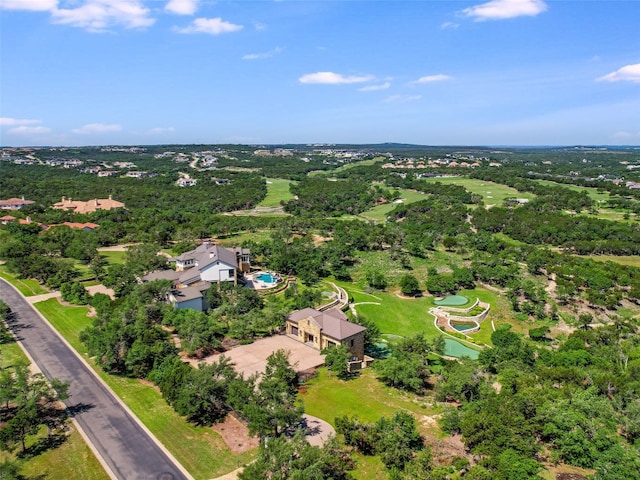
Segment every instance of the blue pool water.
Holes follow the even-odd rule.
[[[273,284],[277,283],[280,279],[277,275],[275,275],[268,273],[259,273],[255,278],[260,281],[266,283],[273,283]]]

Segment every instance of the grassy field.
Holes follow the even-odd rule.
[[[255,455],[255,450],[238,456],[230,452],[219,435],[209,428],[195,427],[176,414],[171,407],[167,404],[154,386],[137,380],[108,375],[96,367],[93,361],[88,361],[101,377],[128,406],[134,413],[196,479],[207,479],[230,472],[240,464],[250,461]],[[38,302],[35,306],[67,340],[74,348],[86,358],[87,354],[86,347],[79,340],[79,333],[93,322],[86,314],[89,310],[85,307],[68,307],[61,305],[55,298],[42,302]]]
[[[268,207],[276,207],[281,205],[281,201],[287,201],[294,197],[293,196],[289,189],[291,183],[294,183],[290,180],[271,178],[266,178],[267,186],[267,195],[263,201],[258,204],[259,206]]]
[[[44,287],[34,280],[28,279],[21,279],[12,274],[9,273],[4,266],[0,265],[0,277],[6,280],[13,285],[25,296],[31,296],[49,293],[49,290]]]
[[[432,405],[432,399],[428,397],[422,397],[385,386],[376,377],[372,369],[365,369],[358,377],[348,380],[340,380],[323,368],[319,370],[318,376],[308,381],[300,396],[304,404],[306,413],[321,418],[335,426],[335,418],[344,415],[357,415],[362,421],[374,422],[382,416],[392,416],[396,411],[401,410],[407,411],[419,416],[435,414],[440,411]]]
[[[636,267],[640,267],[640,256],[625,256],[603,255],[591,255],[587,256],[578,256],[584,258],[588,258],[595,261],[602,262],[614,262],[623,265],[631,266]]]
[[[118,251],[106,250],[104,251],[99,251],[100,256],[104,257],[108,262],[111,265],[119,264],[123,264],[125,260],[126,251]]]
[[[353,168],[357,166],[368,165],[372,165],[379,161],[383,160],[383,157],[377,157],[373,159],[360,161],[347,164],[339,167],[333,170],[328,171],[324,170],[315,170],[308,173],[307,175],[311,177],[318,176],[333,176],[337,173]]]
[[[422,435],[440,436],[440,430],[431,422],[420,422],[424,417],[439,413],[438,407],[433,406],[432,398],[419,396],[388,387],[378,381],[374,372],[370,369],[363,370],[360,376],[347,381],[339,380],[325,369],[320,369],[317,376],[306,383],[300,397],[308,414],[321,418],[335,426],[335,418],[343,415],[356,416],[363,422],[375,422],[382,416],[392,417],[396,411],[406,411],[416,415]],[[352,473],[356,479],[383,479],[387,478],[384,466],[378,457],[369,457],[355,454],[356,468]]]
[[[462,177],[445,177],[441,178],[426,179],[427,182],[439,182],[443,184],[453,184],[462,186],[470,192],[482,196],[485,205],[502,205],[505,198],[525,198],[531,200],[536,196],[527,192],[520,192],[508,186],[487,181]]]
[[[241,245],[244,241],[249,240],[259,242],[263,242],[270,239],[271,234],[271,230],[259,230],[252,232],[244,232],[223,237],[218,237],[216,240],[219,244],[225,247],[230,247],[237,246]]]
[[[65,442],[58,446],[47,450],[37,455],[28,456],[22,460],[21,474],[28,478],[45,478],[49,480],[108,480],[108,476],[78,432],[74,428],[67,437]],[[11,342],[0,345],[0,368],[5,369],[20,364],[29,365],[29,360],[17,343]],[[38,440],[47,435],[44,427],[38,434],[29,437],[28,445],[32,445]],[[3,451],[0,454],[0,462],[9,459],[14,460],[16,455]]]
[[[589,196],[595,201],[599,203],[604,203],[608,201],[610,197],[609,192],[601,191],[594,187],[585,187],[576,185],[560,183],[555,182],[548,180],[537,180],[538,183],[548,186],[561,187],[580,192],[585,190]]]
[[[379,223],[384,222],[391,211],[395,209],[398,205],[397,203],[389,203],[387,204],[379,205],[357,216],[352,216],[355,218],[361,218]],[[428,195],[417,191],[404,189],[400,189],[400,191],[402,203],[409,204],[428,198]]]

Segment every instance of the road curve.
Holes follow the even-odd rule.
[[[185,480],[189,478],[133,418],[119,402],[111,390],[100,381],[89,368],[53,330],[50,326],[14,287],[0,278],[0,298],[9,305],[14,315],[9,326],[47,378],[56,378],[70,383],[70,397],[65,403],[91,443],[116,478],[124,480]]]

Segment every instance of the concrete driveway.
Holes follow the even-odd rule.
[[[245,378],[255,373],[260,373],[264,372],[267,362],[267,357],[272,353],[280,349],[286,350],[290,352],[290,362],[296,371],[301,371],[320,366],[324,363],[324,356],[318,351],[313,348],[285,335],[278,335],[262,339],[250,344],[236,347],[223,354],[234,363],[237,371],[243,374]],[[219,355],[214,355],[205,359],[205,363],[211,363],[218,360]]]

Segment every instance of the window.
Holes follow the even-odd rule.
[[[229,268],[228,275],[230,278],[234,277],[234,273],[235,271],[234,269],[230,269]]]
[[[350,346],[353,347],[354,346],[354,342],[353,338],[350,342]]]

